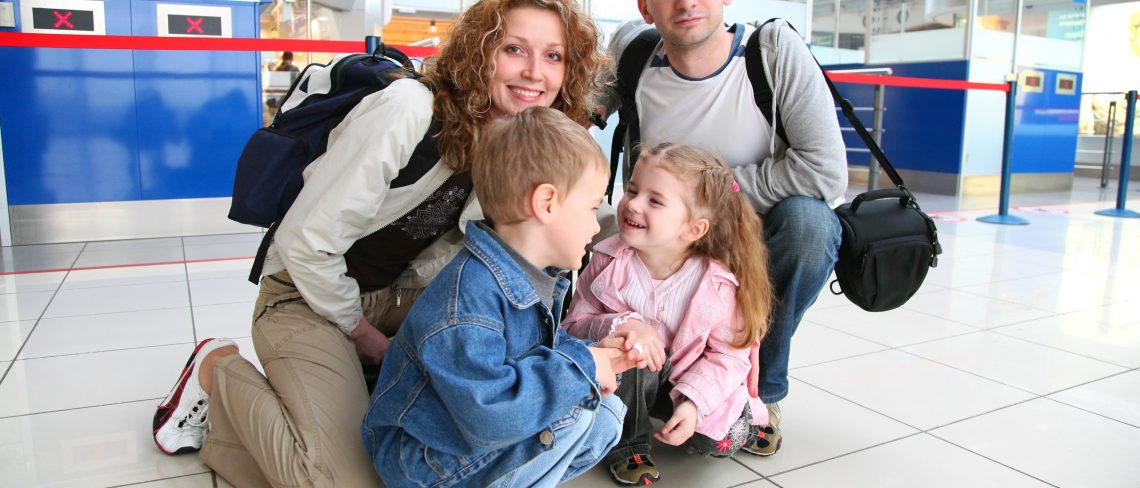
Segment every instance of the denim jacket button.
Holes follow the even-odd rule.
[[[554,436],[551,431],[547,430],[542,432],[539,437],[540,442],[544,445],[548,446],[552,444],[554,440]]]

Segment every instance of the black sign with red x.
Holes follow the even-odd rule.
[[[93,11],[83,10],[40,8],[32,8],[33,28],[39,30],[49,30],[95,32]]]
[[[173,35],[210,36],[219,37],[223,35],[222,28],[222,18],[214,16],[204,16],[180,14],[167,14],[167,21],[168,32]]]

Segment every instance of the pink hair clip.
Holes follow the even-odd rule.
[[[734,180],[732,183],[732,190],[735,192],[739,192],[740,190],[740,186],[738,182]]]

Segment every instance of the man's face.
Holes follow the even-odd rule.
[[[638,5],[645,21],[655,25],[667,44],[680,48],[691,48],[699,46],[708,41],[723,27],[723,12],[724,6],[731,4],[731,0],[638,0]]]

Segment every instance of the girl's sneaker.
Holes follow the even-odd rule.
[[[618,484],[625,485],[644,486],[652,484],[660,479],[660,474],[651,460],[648,455],[635,455],[627,460],[615,462],[609,466],[611,475]]]
[[[167,396],[158,407],[152,422],[153,434],[156,444],[161,451],[171,455],[199,451],[208,429],[207,416],[208,396],[202,388],[198,380],[199,365],[209,353],[221,347],[236,346],[232,341],[221,339],[206,339],[198,344],[185,366],[177,382]]]
[[[782,445],[782,436],[779,427],[780,415],[781,413],[778,404],[774,403],[766,405],[769,413],[769,425],[764,427],[753,426],[748,440],[741,449],[749,453],[760,456],[770,456],[776,453]]]

